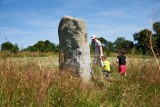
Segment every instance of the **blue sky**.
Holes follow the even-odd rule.
[[[98,37],[104,37],[105,39],[113,42],[119,37],[124,37],[128,40],[133,40],[133,34],[142,30],[146,28],[151,30],[151,25],[153,17],[153,11],[158,12],[160,9],[160,0],[0,0],[0,44],[6,42],[6,39],[14,44],[18,44],[19,48],[25,48],[34,44],[41,40],[48,40],[52,42],[57,44],[59,43],[58,32],[58,26],[61,19],[64,15],[69,15],[73,17],[80,18],[84,19],[86,21],[86,25],[88,33],[88,40],[90,44],[90,38],[94,33]],[[160,19],[160,12],[156,15],[156,20],[159,21]]]

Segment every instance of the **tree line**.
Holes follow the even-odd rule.
[[[102,37],[98,38],[102,43],[104,51],[108,56],[110,53],[111,52],[116,52],[121,49],[123,49],[127,52],[130,53],[134,51],[135,54],[140,54],[147,55],[151,54],[148,46],[149,42],[148,32],[149,33],[152,31],[148,29],[144,29],[134,34],[133,35],[134,42],[129,40],[127,40],[123,37],[118,37],[114,42],[108,41],[104,38]],[[8,41],[1,44],[1,52],[6,51],[10,51],[8,52],[14,53],[26,51],[31,52],[38,52],[36,51],[43,52],[59,52],[59,45],[51,42],[48,40],[44,40],[46,41],[39,41],[35,44],[32,46],[28,46],[27,48],[23,49],[20,50],[20,49],[17,44],[14,44]],[[153,48],[156,54],[159,55],[160,51],[160,21],[156,21],[158,22],[153,23],[153,31],[152,36],[153,44]],[[93,52],[93,45],[91,42],[90,47],[91,52]]]
[[[1,44],[1,52],[6,51],[8,51],[12,53],[23,52],[27,52],[25,51],[32,52],[38,52],[36,51],[43,52],[58,52],[59,50],[59,45],[57,45],[53,43],[48,40],[44,40],[46,41],[39,41],[35,44],[33,46],[29,46],[26,48],[20,50],[20,49],[17,44],[14,44],[8,41]]]

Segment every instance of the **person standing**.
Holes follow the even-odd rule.
[[[100,64],[101,68],[103,65],[103,60],[102,62],[103,53],[102,46],[101,42],[97,39],[96,35],[92,35],[91,40],[92,38],[92,42],[94,45],[94,64],[97,64],[95,65]]]
[[[119,56],[118,54],[116,62],[120,64],[119,65],[118,70],[121,75],[126,75],[126,65],[127,61],[124,50],[120,50],[119,52]]]

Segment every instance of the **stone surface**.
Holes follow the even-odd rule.
[[[62,70],[68,69],[72,70],[76,73],[80,75],[83,79],[83,80],[87,81],[89,80],[91,75],[90,76],[91,70],[91,63],[90,50],[88,41],[86,25],[84,20],[83,19],[75,18],[68,16],[64,16],[61,20],[59,24],[58,32],[59,38],[60,47],[59,64],[59,68]]]

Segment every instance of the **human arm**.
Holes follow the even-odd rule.
[[[116,63],[119,63],[119,58],[117,56]]]
[[[127,62],[127,57],[126,59],[126,64]]]
[[[102,45],[99,46],[100,57],[101,59],[103,55],[102,46]]]
[[[99,57],[102,58],[103,54],[103,52],[102,45],[100,41],[97,41],[97,43],[99,51]]]
[[[103,64],[102,69],[105,70],[105,65],[104,66]]]

